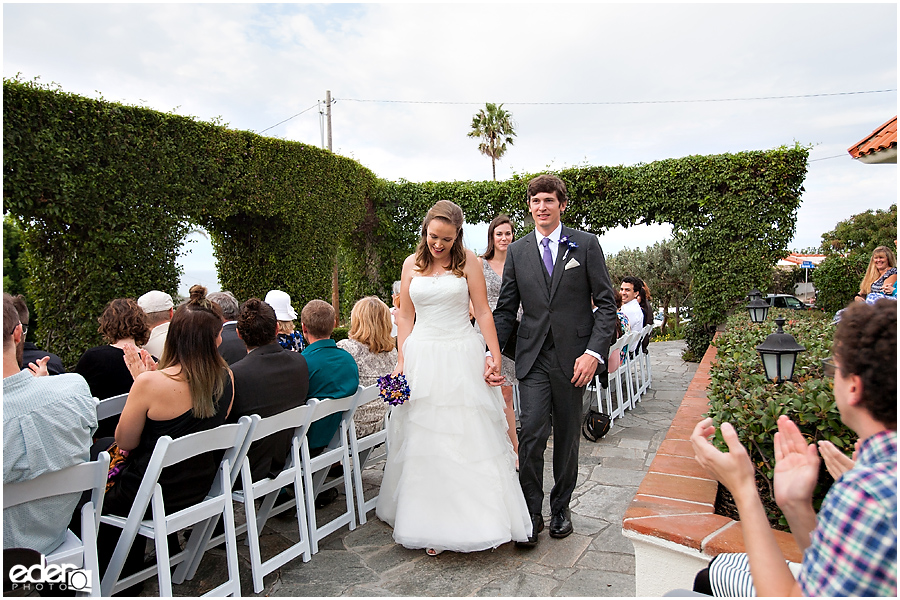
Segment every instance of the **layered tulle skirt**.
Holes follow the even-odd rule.
[[[410,401],[393,409],[389,423],[389,453],[376,510],[378,517],[394,527],[394,540],[407,548],[428,548],[466,552],[493,548],[512,540],[525,541],[531,532],[531,521],[515,470],[515,456],[508,435],[501,393],[484,382],[484,342],[472,328],[455,335],[448,335],[446,331],[427,331],[418,323],[404,346],[405,373],[411,389]]]

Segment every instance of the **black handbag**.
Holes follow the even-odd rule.
[[[582,433],[585,438],[593,442],[597,442],[608,433],[611,427],[611,420],[610,416],[604,413],[589,409],[584,419],[582,426]]]

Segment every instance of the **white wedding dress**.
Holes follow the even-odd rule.
[[[483,382],[485,343],[469,322],[469,298],[466,280],[448,273],[437,277],[412,277],[409,294],[415,306],[416,323],[403,348],[405,374],[411,391],[409,401],[393,409],[389,423],[389,452],[376,509],[377,517],[394,527],[394,540],[405,547],[468,552],[494,548],[511,540],[526,541],[531,531],[531,521],[515,469],[516,458],[509,439],[500,390]]]

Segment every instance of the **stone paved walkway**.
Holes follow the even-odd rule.
[[[634,410],[615,422],[609,434],[597,443],[581,439],[578,482],[571,506],[575,533],[562,540],[550,539],[545,529],[536,548],[529,550],[517,549],[511,542],[494,550],[465,554],[447,552],[434,557],[396,545],[391,538],[391,529],[369,512],[369,521],[351,532],[345,527],[320,542],[320,551],[306,564],[298,559],[266,577],[263,595],[282,596],[635,596],[634,551],[631,542],[622,536],[622,518],[671,422],[698,364],[681,361],[684,342],[657,342],[650,345],[654,384]],[[175,587],[175,595],[196,596],[222,582],[225,569],[224,552],[219,548],[207,553],[194,580]],[[284,547],[286,538],[296,540],[296,524],[290,512],[269,521],[263,535],[264,557]],[[239,537],[242,591],[244,596],[253,596],[248,553]],[[547,495],[552,485],[551,460],[552,440],[548,446],[544,482]],[[380,469],[366,469],[366,483],[374,487],[380,483]],[[148,581],[142,596],[157,596],[156,579]],[[549,518],[548,504],[545,499],[544,518]]]

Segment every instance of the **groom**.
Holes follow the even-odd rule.
[[[569,503],[576,484],[583,390],[607,355],[614,328],[616,305],[603,253],[595,235],[565,227],[559,222],[567,204],[566,185],[559,177],[544,174],[528,182],[526,199],[536,226],[535,230],[509,246],[498,303],[493,313],[500,347],[504,347],[513,330],[520,301],[524,311],[517,332],[515,362],[520,394],[519,475],[521,487],[532,519],[533,531],[527,542],[518,542],[519,546],[534,547],[544,524],[542,513],[544,451],[552,428],[554,442],[553,459],[554,485],[550,494],[550,537],[564,538],[573,532]],[[593,313],[592,300],[598,309]]]

